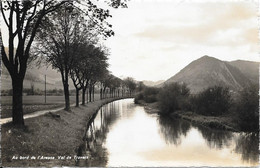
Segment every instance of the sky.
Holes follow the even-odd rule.
[[[111,73],[120,78],[132,77],[136,80],[140,81],[145,80],[155,81],[168,79],[177,73],[183,68],[193,61],[205,55],[211,56],[225,61],[242,60],[259,61],[259,39],[258,28],[260,23],[258,19],[259,13],[259,0],[154,0],[131,0],[127,2],[128,8],[111,9],[112,18],[107,21],[112,24],[115,36],[111,37],[104,41],[104,45],[111,49],[108,62]],[[3,27],[3,23],[1,23],[2,34],[4,37],[8,35],[7,30]]]
[[[122,78],[129,76],[137,80],[149,80],[153,81],[162,80],[166,80],[177,73],[191,62],[205,55],[211,56],[222,60],[229,61],[241,59],[242,60],[259,61],[259,41],[258,28],[259,24],[258,19],[259,12],[258,5],[259,1],[237,1],[233,0],[217,1],[200,1],[182,0],[178,1],[168,0],[132,0],[128,2],[128,8],[111,10],[112,18],[108,20],[112,24],[115,35],[105,41],[105,45],[110,48],[109,65],[109,70],[115,75]]]

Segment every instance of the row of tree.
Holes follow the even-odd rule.
[[[36,58],[38,54],[44,56],[45,60],[61,73],[64,90],[64,94],[66,98],[66,110],[70,110],[69,97],[69,86],[68,84],[69,76],[77,77],[77,80],[81,80],[85,74],[80,74],[80,77],[77,76],[77,68],[79,63],[74,60],[81,60],[84,54],[84,60],[79,64],[89,64],[86,60],[94,62],[99,66],[92,67],[91,73],[104,71],[107,66],[106,59],[107,59],[106,50],[97,43],[99,38],[106,38],[115,34],[106,20],[111,16],[109,10],[101,8],[91,0],[74,1],[68,0],[58,1],[60,0],[31,0],[21,1],[15,0],[13,1],[1,1],[0,8],[3,22],[8,30],[8,39],[5,45],[2,43],[1,50],[2,60],[8,71],[11,77],[13,94],[12,105],[12,110],[13,124],[22,126],[24,125],[22,96],[23,90],[23,83],[27,68],[28,63]],[[109,6],[115,8],[122,7],[126,7],[126,0],[112,0],[104,2]],[[84,77],[84,80],[88,80],[89,87],[95,83],[100,76],[92,77],[96,74],[86,74],[91,77],[91,80]],[[92,52],[84,53],[89,50]],[[103,67],[98,70],[97,67]],[[6,51],[5,46],[9,49]],[[84,89],[83,84],[81,89]]]

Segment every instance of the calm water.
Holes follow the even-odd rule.
[[[156,114],[150,114],[146,113],[143,107],[134,104],[133,99],[124,99],[107,104],[101,108],[95,117],[87,132],[86,149],[85,154],[90,156],[96,159],[86,161],[83,165],[92,166],[254,166],[258,165],[258,135],[250,134],[241,134],[224,131],[218,131],[195,125],[183,120],[177,119],[170,119],[167,117],[162,117]]]

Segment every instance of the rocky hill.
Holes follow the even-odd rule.
[[[201,91],[206,88],[211,86],[218,85],[228,87],[235,92],[236,92],[252,84],[258,84],[258,79],[259,63],[255,62],[241,61],[242,60],[229,62],[219,60],[215,58],[207,56],[204,56],[192,62],[184,68],[178,73],[164,82],[164,84],[168,84],[174,82],[182,83],[186,83],[191,90],[192,93],[196,93]]]

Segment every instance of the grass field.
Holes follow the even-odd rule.
[[[23,96],[23,106],[24,114],[32,113],[33,112],[42,110],[53,109],[64,106],[65,102],[64,96],[47,96],[46,99],[46,104],[45,101],[45,97],[43,96]],[[5,118],[13,116],[12,115],[12,96],[2,96],[1,99],[1,118]],[[75,96],[70,96],[70,103],[71,105],[75,103]],[[99,94],[95,94],[94,99],[95,97],[95,101],[100,99],[100,98]],[[81,95],[80,97],[80,104],[81,102]]]
[[[24,79],[23,86],[25,88],[31,88],[31,84],[33,83],[35,89],[45,90],[45,86],[44,81],[35,81],[31,82],[30,80]],[[12,89],[12,82],[9,76],[5,75],[1,76],[1,90],[7,90]],[[48,83],[48,80],[46,86],[47,90],[56,89],[54,88],[59,89],[63,89],[63,88],[62,84],[52,84]],[[73,87],[73,83],[70,83],[70,89],[74,89]]]
[[[44,104],[45,104],[44,100],[45,98],[44,96],[40,96],[36,95],[38,96],[23,96],[23,104],[26,105]],[[65,101],[64,96],[47,96],[46,99],[46,104],[64,104]],[[12,103],[12,96],[1,96],[1,105],[3,106],[7,105],[11,105]],[[70,96],[70,101],[72,104],[75,103],[75,96]],[[100,97],[99,94],[95,94],[95,100],[99,100]],[[79,98],[81,102],[81,95]]]

